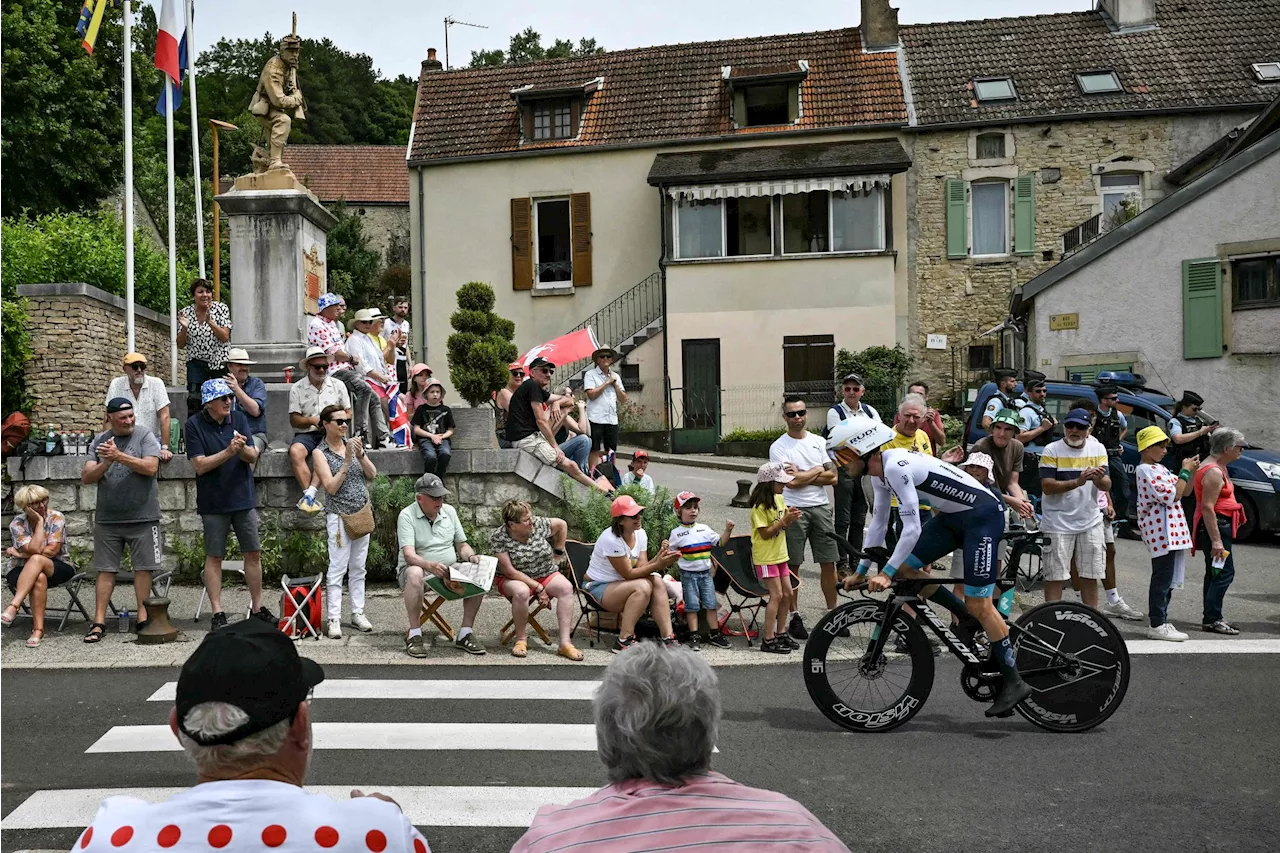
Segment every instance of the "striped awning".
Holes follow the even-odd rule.
[[[884,188],[890,185],[891,175],[859,175],[846,177],[821,177],[782,179],[716,184],[674,186],[668,187],[668,194],[675,199],[701,200],[748,197],[770,197],[774,195],[801,194],[813,191],[868,192],[875,188]]]

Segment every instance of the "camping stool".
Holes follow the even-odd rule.
[[[202,586],[202,594],[195,613],[194,621],[198,622],[203,609],[209,601],[208,597],[207,586],[204,585],[204,570],[203,567],[200,574]],[[222,564],[222,570],[224,573],[229,571],[234,572],[238,572],[243,578],[245,574],[244,560],[224,560]],[[245,616],[251,615],[251,601],[246,606]]]
[[[753,486],[753,481],[746,479],[739,479],[736,481],[738,492],[730,501],[730,506],[741,508],[745,508],[749,507],[749,494]]]
[[[86,622],[91,622],[92,618],[81,601],[79,596],[82,584],[88,577],[87,572],[77,571],[72,577],[63,583],[56,586],[49,587],[49,593],[58,588],[64,590],[68,596],[68,603],[63,607],[57,608],[46,605],[45,613],[47,617],[61,616],[57,630],[62,631],[68,619],[73,610],[78,611],[84,618]],[[30,595],[23,602],[20,608],[19,615],[31,616],[30,603]],[[15,590],[14,585],[7,586],[12,594]]]
[[[528,623],[547,647],[552,645],[551,637],[542,625],[537,620],[537,615],[544,611],[549,610],[549,606],[537,602],[535,598],[531,597],[530,602],[536,604],[536,608],[530,611],[528,617]],[[505,645],[513,640],[515,635],[514,618],[510,618],[500,631],[500,644]]]
[[[309,636],[318,641],[320,637],[320,623],[323,616],[323,596],[322,587],[324,580],[324,574],[318,574],[314,576],[292,579],[287,575],[282,576],[281,583],[283,591],[279,624],[280,630],[294,640],[304,638]]]

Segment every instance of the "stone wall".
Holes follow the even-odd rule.
[[[363,232],[368,240],[369,247],[378,252],[384,264],[399,263],[409,264],[409,205],[372,204],[349,202],[346,211],[360,216],[363,221]],[[383,306],[383,311],[388,311],[390,306]]]
[[[909,324],[908,350],[916,365],[912,374],[929,382],[934,405],[953,400],[952,347],[959,347],[961,374],[953,379],[962,385],[967,361],[965,344],[997,344],[996,338],[972,339],[1006,319],[1011,291],[1062,259],[1062,235],[1100,211],[1099,176],[1100,171],[1137,172],[1142,176],[1144,208],[1173,190],[1162,178],[1167,171],[1249,116],[1245,113],[1232,113],[1029,123],[920,133],[906,142],[912,143],[913,167],[909,174],[908,201]],[[1010,178],[1026,174],[1035,174],[1035,239],[1032,255],[991,258],[947,259],[945,185],[946,179]],[[1004,132],[1007,157],[999,160],[976,160],[974,137],[978,133]],[[926,349],[929,334],[947,335],[947,350]]]
[[[122,360],[127,351],[126,304],[123,299],[83,283],[19,285],[16,292],[27,300],[27,312],[33,355],[25,370],[28,393],[36,400],[31,417],[33,431],[42,430],[49,424],[62,431],[101,429],[104,412],[104,397],[109,381],[122,374]],[[148,373],[169,383],[171,351],[168,317],[137,305],[135,309],[135,348],[148,357]],[[179,383],[185,383],[185,365],[179,353]]]
[[[501,507],[508,499],[522,499],[531,503],[540,514],[562,514],[562,475],[520,450],[455,451],[445,482],[452,494],[449,500],[465,522],[487,529],[501,524]],[[66,515],[68,540],[77,553],[82,549],[84,568],[93,550],[92,524],[97,502],[97,486],[79,483],[85,455],[28,459],[25,476],[19,473],[18,459],[9,461],[9,472],[16,486],[29,482],[39,483],[50,491],[50,507]],[[291,474],[287,452],[267,452],[255,471],[261,521],[275,525],[283,532],[324,530],[325,515],[308,516],[295,508],[301,493]],[[187,458],[177,457],[160,467],[159,496],[166,542],[194,537],[203,529],[196,508],[195,474]],[[370,451],[376,469],[394,480],[404,478],[416,479],[423,472],[421,457],[414,451]],[[166,549],[166,566],[173,567],[175,560],[171,547]],[[3,518],[6,530],[12,516]]]

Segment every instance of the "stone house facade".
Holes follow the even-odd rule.
[[[1267,70],[1280,56],[1280,18],[1274,5],[1234,0],[1102,0],[1093,11],[901,27],[904,80],[911,116],[905,144],[914,163],[908,174],[908,261],[910,286],[907,346],[918,376],[930,384],[934,404],[964,405],[967,391],[988,376],[990,366],[1020,366],[1019,353],[1006,350],[997,329],[1008,319],[1012,291],[1123,220],[1113,213],[1128,198],[1131,213],[1151,206],[1175,188],[1164,176],[1231,129],[1253,118],[1280,89]]]

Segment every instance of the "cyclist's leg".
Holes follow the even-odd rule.
[[[929,566],[961,545],[963,538],[963,528],[952,515],[940,514],[931,516],[924,524],[917,542],[911,554],[904,562],[904,568],[918,570]],[[963,601],[943,585],[925,586],[921,591],[922,596],[941,605],[957,616],[964,617],[966,613]],[[920,577],[921,573],[917,572],[911,576]]]

